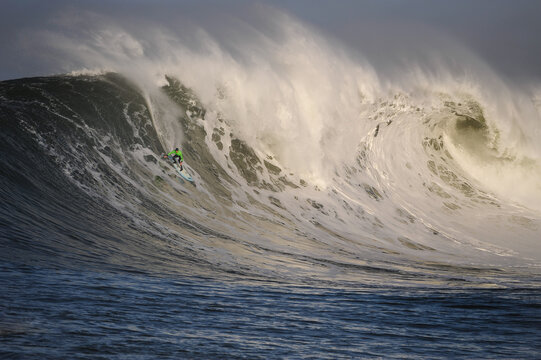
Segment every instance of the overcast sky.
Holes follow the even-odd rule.
[[[453,42],[465,47],[478,56],[502,76],[521,81],[538,82],[541,78],[541,0],[331,0],[277,0],[259,2],[282,9],[312,26],[322,33],[358,51],[372,61],[394,63],[398,58],[435,50],[445,52],[445,48]],[[196,1],[150,0],[73,1],[63,0],[3,0],[0,15],[0,80],[27,76],[46,75],[58,71],[42,49],[39,55],[20,42],[20,33],[48,31],[51,27],[51,19],[64,9],[85,9],[115,17],[148,17],[151,21],[180,22],[188,19],[195,24],[211,27],[219,35],[221,23],[237,15],[245,20],[250,17],[254,1],[240,0],[236,1],[200,0]]]
[[[430,31],[435,36],[444,35],[464,45],[493,66],[499,72],[512,76],[541,78],[541,0],[400,0],[366,1],[344,0],[335,2],[318,0],[302,1],[287,1],[283,1],[297,15],[326,29],[340,38],[356,46],[366,48],[365,55],[370,56],[370,51],[378,51],[370,40],[379,35],[358,29],[366,30],[373,26],[380,30],[380,48],[384,48],[387,41],[398,47],[416,47],[423,46],[414,40],[417,35],[422,40]]]

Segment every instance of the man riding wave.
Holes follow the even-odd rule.
[[[177,147],[166,155],[164,158],[166,157],[170,157],[173,161],[178,163],[181,171],[183,170],[182,162],[183,164],[183,155],[181,150]]]

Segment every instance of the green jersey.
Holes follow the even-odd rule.
[[[180,159],[180,161],[183,161],[183,158],[182,151],[178,150],[173,150],[167,154],[170,156],[178,156]]]

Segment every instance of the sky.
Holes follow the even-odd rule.
[[[371,51],[380,52],[389,45],[396,47],[417,47],[422,46],[416,39],[423,40],[431,35],[453,39],[481,57],[498,71],[510,76],[541,78],[541,20],[541,0],[414,0],[352,1],[344,0],[335,2],[329,1],[315,0],[313,1],[285,1],[297,15],[324,28],[339,38],[355,46],[365,49],[365,53],[368,57]],[[374,46],[373,37],[381,39],[379,49]],[[371,27],[379,29],[377,33],[369,32]]]
[[[276,8],[304,22],[328,38],[360,53],[372,62],[400,71],[401,60],[419,61],[425,55],[435,52],[446,58],[460,57],[458,48],[463,48],[486,63],[500,75],[510,80],[537,83],[541,78],[541,20],[541,0],[285,0],[263,1],[238,0],[234,1],[202,0],[197,1],[149,0],[71,1],[65,0],[3,0],[0,16],[0,80],[57,73],[63,69],[55,65],[59,60],[49,53],[46,46],[37,46],[27,38],[54,31],[67,31],[68,27],[59,28],[56,21],[60,13],[89,11],[106,15],[115,22],[134,27],[134,32],[146,31],[143,22],[168,24],[180,29],[184,26],[201,26],[217,37],[237,35],[226,30],[237,17],[257,29],[267,8]],[[142,23],[137,30],[133,23]],[[273,31],[262,27],[260,31]]]

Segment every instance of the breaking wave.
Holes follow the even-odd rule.
[[[60,32],[49,31],[33,38],[65,61],[63,70],[72,74],[4,81],[0,85],[1,142],[3,249],[5,259],[69,265],[109,267],[129,271],[178,272],[215,276],[219,274],[290,281],[464,283],[493,284],[539,273],[541,221],[540,103],[532,93],[508,85],[479,63],[458,73],[439,62],[429,69],[411,65],[400,78],[390,78],[363,57],[278,11],[260,24],[234,23],[231,37],[199,28],[192,30],[147,26],[145,32],[109,21],[105,16],[89,13],[59,19]],[[196,185],[182,182],[159,155],[180,144]]]

